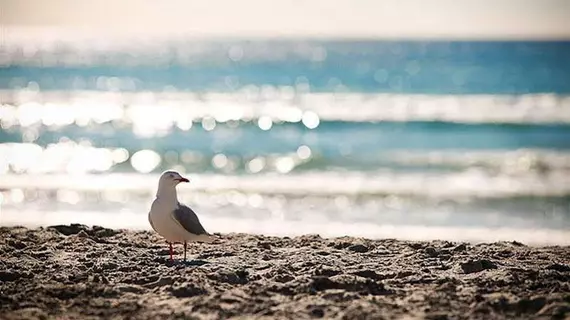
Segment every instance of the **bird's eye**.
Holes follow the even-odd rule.
[[[174,175],[172,174],[169,175],[170,178],[174,178]]]

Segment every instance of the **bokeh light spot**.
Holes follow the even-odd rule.
[[[129,153],[127,149],[123,148],[118,148],[112,151],[112,158],[113,162],[118,163],[122,163],[128,160],[129,156]]]
[[[257,173],[261,171],[265,166],[265,159],[261,157],[257,157],[249,161],[247,165],[247,169],[252,173]]]
[[[265,131],[270,130],[273,124],[272,120],[270,117],[266,116],[263,116],[258,119],[258,125],[260,129]]]
[[[315,112],[311,111],[306,111],[303,115],[302,120],[303,124],[308,128],[310,129],[314,129],[318,127],[320,122],[318,115]]]
[[[131,164],[136,171],[143,173],[148,173],[155,169],[161,162],[161,158],[159,154],[154,151],[150,150],[140,150],[134,154],[131,158]]]
[[[300,159],[305,160],[311,157],[311,150],[308,146],[304,145],[301,145],[297,150],[297,154]]]
[[[202,126],[204,130],[208,131],[212,131],[216,126],[216,122],[214,118],[210,117],[206,117],[202,119]]]
[[[275,163],[276,169],[281,173],[287,173],[291,171],[294,167],[295,163],[293,159],[289,157],[283,157],[278,159],[277,159]]]
[[[222,154],[216,154],[212,159],[212,165],[217,168],[220,169],[225,167],[228,163],[228,159],[226,155]]]

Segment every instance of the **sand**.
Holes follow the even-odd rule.
[[[154,319],[223,319],[227,318],[260,319],[531,319],[570,318],[570,247],[531,247],[515,242],[480,244],[454,243],[441,241],[419,242],[349,238],[326,239],[313,235],[292,238],[237,234],[217,234],[218,240],[211,244],[189,244],[189,262],[182,262],[182,245],[176,246],[178,261],[169,264],[167,244],[152,232],[116,230],[78,225],[68,225],[34,229],[15,227],[0,227],[0,319],[97,319],[101,318]]]

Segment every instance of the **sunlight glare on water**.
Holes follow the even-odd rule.
[[[311,148],[305,145],[301,145],[297,150],[297,154],[300,159],[303,160],[309,159],[311,156]]]
[[[265,131],[270,130],[273,124],[271,117],[263,116],[259,118],[258,123],[259,128]]]
[[[175,113],[173,109],[167,106],[147,105],[132,105],[127,110],[127,117],[133,124],[133,132],[137,135],[143,137],[164,136],[168,133],[175,121]]]
[[[248,162],[247,169],[252,173],[257,173],[263,170],[265,166],[266,161],[265,160],[263,157],[256,157]]]
[[[131,158],[131,163],[134,169],[141,173],[148,173],[154,170],[161,162],[161,158],[159,154],[152,150],[140,150],[133,154]]]
[[[314,129],[318,127],[320,121],[318,116],[315,112],[311,111],[307,111],[303,114],[302,121],[303,123],[306,127],[310,129]]]

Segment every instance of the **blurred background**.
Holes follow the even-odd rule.
[[[379,238],[471,240],[475,241],[516,240],[532,243],[570,244],[570,27],[570,2],[563,0],[430,0],[343,0],[141,1],[0,0],[1,43],[0,57],[0,225],[36,225],[76,222],[123,228],[148,229],[147,212],[156,191],[158,175],[165,169],[176,169],[191,178],[191,184],[179,187],[179,197],[197,211],[210,232],[248,232],[284,235],[318,233],[324,236],[352,235]]]

